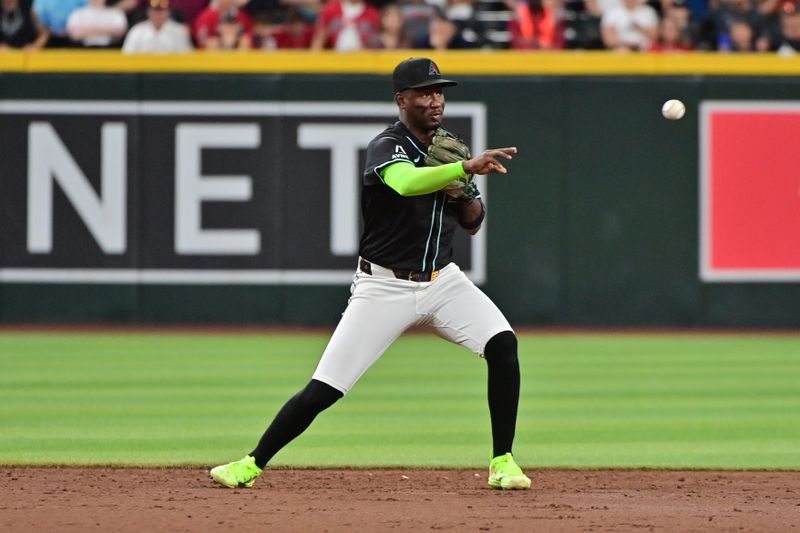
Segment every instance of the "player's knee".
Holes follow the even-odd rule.
[[[511,331],[504,331],[492,337],[487,343],[484,352],[484,356],[488,364],[500,363],[498,364],[509,363],[513,363],[517,361],[517,353],[518,345],[516,335]]]
[[[327,384],[318,380],[312,379],[296,397],[297,401],[305,408],[320,412],[331,406],[343,396],[342,392]]]

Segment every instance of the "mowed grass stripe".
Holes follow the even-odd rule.
[[[326,335],[56,334],[1,333],[0,346],[0,464],[139,464],[143,465],[210,464],[238,458],[253,447],[267,423],[286,400],[307,382],[327,341]],[[731,335],[602,335],[522,335],[520,347],[523,383],[515,454],[524,465],[547,467],[764,468],[800,469],[800,337]],[[274,464],[296,466],[485,466],[491,445],[485,387],[485,363],[463,349],[433,337],[408,335],[396,343],[345,399],[317,419],[311,429],[278,455]]]

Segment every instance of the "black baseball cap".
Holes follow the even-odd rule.
[[[393,72],[393,84],[395,92],[400,92],[406,89],[415,89],[437,85],[446,86],[454,86],[458,83],[451,80],[443,79],[440,70],[434,61],[428,58],[416,58],[412,57],[398,64]]]

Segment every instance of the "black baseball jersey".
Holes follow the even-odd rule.
[[[451,262],[453,248],[452,244],[454,231],[458,224],[458,204],[453,198],[439,191],[424,195],[404,197],[384,183],[379,173],[387,166],[396,162],[409,162],[418,167],[423,167],[427,147],[399,120],[371,141],[367,148],[361,200],[364,228],[360,243],[360,256],[374,263],[391,268],[428,272],[442,268]]]

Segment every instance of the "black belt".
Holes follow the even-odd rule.
[[[441,271],[438,270],[424,272],[402,269],[389,268],[396,278],[416,282],[429,282],[436,279]],[[360,258],[359,263],[360,270],[368,275],[372,275],[372,264],[368,261],[366,259]]]

